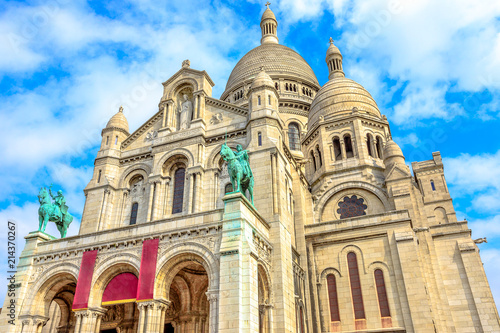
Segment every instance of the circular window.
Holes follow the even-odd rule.
[[[346,196],[338,204],[339,208],[337,209],[337,213],[340,214],[340,218],[346,218],[358,216],[366,215],[367,204],[363,204],[365,200],[362,198],[358,198],[355,194],[350,197]]]

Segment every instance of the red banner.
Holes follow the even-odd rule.
[[[75,310],[80,309],[84,309],[88,307],[88,301],[94,269],[96,259],[98,250],[94,250],[92,251],[87,251],[83,253],[77,284],[73,304],[72,309]]]
[[[149,300],[153,299],[155,277],[158,251],[159,239],[151,239],[143,242],[143,245],[139,278],[139,283],[138,292],[136,297],[137,301],[144,300]]]
[[[138,279],[134,274],[130,273],[121,273],[113,278],[107,285],[103,294],[102,301],[102,305],[121,304],[119,303],[135,302],[137,293],[138,283]]]

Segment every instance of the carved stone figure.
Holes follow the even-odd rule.
[[[193,106],[192,102],[188,99],[188,95],[184,93],[183,97],[183,101],[179,109],[180,117],[180,127],[179,129],[181,130],[189,128],[189,126],[192,116]]]
[[[39,215],[39,231],[45,232],[48,221],[55,222],[62,238],[66,237],[67,230],[74,217],[68,213],[68,206],[66,205],[66,201],[60,189],[55,197],[51,190],[52,184],[48,190],[44,187],[41,188],[38,196],[40,207],[38,211]],[[52,203],[50,198],[54,199],[54,203]]]
[[[228,170],[231,182],[233,186],[234,192],[240,191],[244,196],[247,190],[249,191],[250,199],[253,206],[253,194],[254,180],[252,172],[249,163],[249,159],[247,151],[242,149],[241,145],[237,145],[237,152],[236,154],[224,143],[221,148],[220,153],[224,160],[228,162]]]

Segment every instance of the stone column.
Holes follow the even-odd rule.
[[[147,222],[151,221],[152,209],[153,205],[153,201],[155,193],[155,183],[154,181],[150,181],[150,185],[149,198],[147,214],[146,220]]]
[[[164,184],[164,191],[163,189],[164,194],[163,199],[162,216],[165,217],[170,214],[171,208],[170,203],[169,205],[170,195],[169,197],[170,191],[170,183],[171,179],[170,177],[166,177]]]
[[[197,176],[196,190],[195,195],[196,193],[195,200],[195,207],[193,210],[193,212],[199,212],[202,210],[201,207],[201,196],[203,183],[202,178],[202,173],[198,171]]]
[[[101,211],[100,211],[98,224],[97,229],[96,231],[100,231],[102,228],[103,219],[104,221],[107,209],[107,202],[109,199],[110,191],[109,189],[105,189],[103,195],[103,199],[101,207]]]
[[[43,327],[47,323],[50,318],[38,315],[22,315],[24,316],[19,316],[19,323],[20,321],[22,326],[21,329],[21,333],[37,333],[41,332]]]
[[[94,307],[96,308],[91,308],[83,310],[75,311],[76,321],[75,329],[74,333],[99,333],[102,316],[104,315],[107,310],[103,308],[99,307]]]
[[[155,300],[142,302],[138,303],[139,311],[139,316],[138,333],[163,333],[164,327],[164,321],[165,313],[168,308],[170,301],[161,299],[159,300]]]
[[[128,198],[130,193],[130,189],[124,189],[122,193],[122,201],[119,214],[118,213],[117,223],[117,227],[121,227],[123,222],[123,217],[124,211],[126,204]]]
[[[153,221],[158,219],[159,215],[160,210],[161,212],[160,201],[161,203],[162,190],[161,181],[159,180],[155,180],[154,183],[154,194],[152,210],[152,216],[151,220]]]
[[[271,153],[271,165],[272,169],[271,171],[272,175],[273,201],[273,213],[276,214],[279,212],[278,209],[278,202],[277,183],[278,181],[276,177],[277,177],[277,168],[276,157],[277,153]]]
[[[214,185],[213,187],[214,191],[213,196],[214,194],[213,207],[215,210],[217,207],[218,196],[219,190],[219,174],[218,172],[214,172]]]
[[[190,214],[193,212],[194,206],[193,204],[194,196],[193,197],[195,178],[196,180],[196,175],[195,173],[191,173],[189,179],[189,184],[188,203],[188,208],[187,213]]]
[[[167,126],[168,112],[168,103],[163,103],[162,105],[163,109],[163,113],[162,128],[166,127]]]
[[[218,332],[218,305],[219,291],[217,290],[208,290],[206,293],[209,303],[209,316],[208,320],[209,332],[207,333],[214,333]]]

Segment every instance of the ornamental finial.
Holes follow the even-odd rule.
[[[269,2],[270,1],[266,2],[265,6],[266,6],[268,10],[270,8],[268,7],[272,4]]]
[[[330,45],[332,45],[334,42],[333,38],[331,36],[329,40]]]
[[[121,105],[119,108],[119,112],[123,112],[123,108]]]

